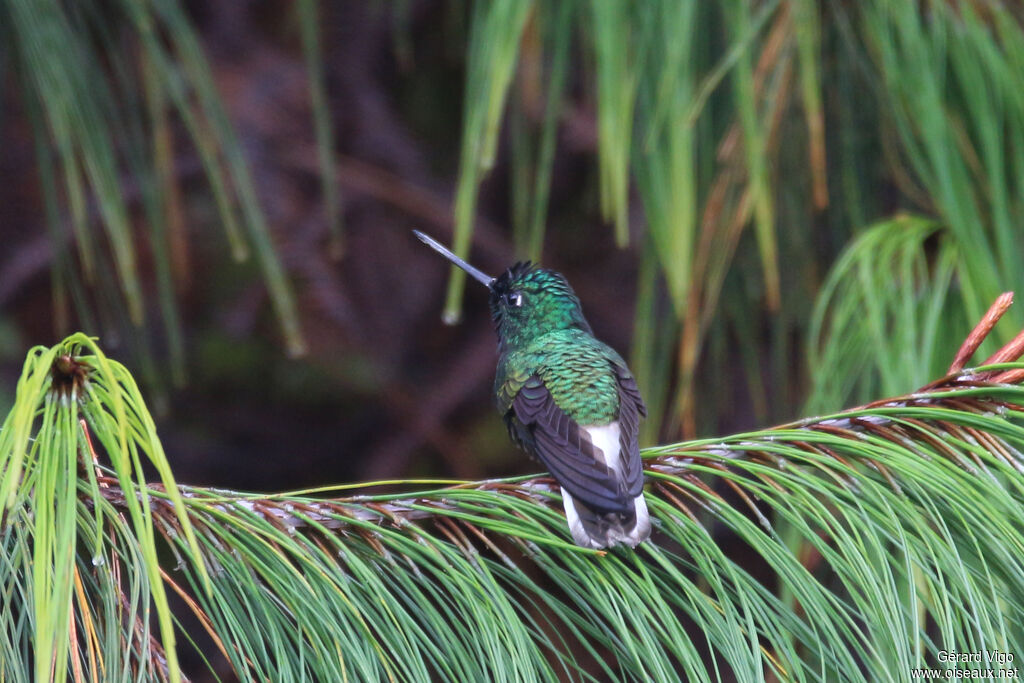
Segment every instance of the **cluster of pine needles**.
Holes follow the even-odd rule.
[[[644,452],[654,536],[635,550],[587,551],[571,544],[552,479],[538,476],[471,482],[387,482],[387,494],[367,484],[271,495],[176,485],[145,405],[130,374],[83,334],[29,354],[13,408],[0,433],[0,586],[0,680],[188,680],[178,659],[180,651],[214,671],[226,665],[242,680],[876,680],[908,677],[915,667],[943,667],[939,651],[1024,653],[1024,456],[1023,332],[975,369],[965,366],[1012,301],[1008,293],[997,300],[958,351],[947,376],[907,395],[755,432],[651,448]],[[143,465],[158,471],[160,482],[145,483]]]

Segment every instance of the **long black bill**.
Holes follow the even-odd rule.
[[[457,256],[451,251],[431,237],[422,232],[417,230],[413,230],[414,234],[423,242],[445,257],[454,264],[461,268],[472,277],[489,288],[496,279],[487,275]]]

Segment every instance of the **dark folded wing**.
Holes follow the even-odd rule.
[[[634,378],[624,367],[613,364],[619,389],[619,404],[620,452],[622,457],[623,485],[630,496],[640,495],[644,483],[641,459],[638,446],[639,422],[642,417],[646,417],[646,408]]]
[[[506,418],[511,429],[516,432],[517,440],[537,456],[563,489],[567,490],[576,500],[593,509],[603,512],[629,512],[632,508],[632,493],[628,496],[615,474],[596,457],[594,447],[573,419],[560,409],[541,380],[534,375],[525,382],[513,400]]]

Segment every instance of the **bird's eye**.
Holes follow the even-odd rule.
[[[507,300],[508,304],[514,307],[521,307],[523,302],[523,297],[521,292],[516,291],[511,293],[507,295]]]

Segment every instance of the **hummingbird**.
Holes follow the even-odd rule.
[[[490,309],[498,339],[498,360],[494,385],[497,406],[513,442],[543,464],[560,486],[568,527],[577,546],[599,549],[623,543],[634,547],[649,537],[651,526],[643,491],[644,480],[638,444],[639,421],[646,416],[646,408],[634,378],[620,354],[596,338],[582,311],[580,301],[563,274],[525,262],[517,262],[496,278],[486,275],[422,232],[413,231],[418,238],[488,288]]]

